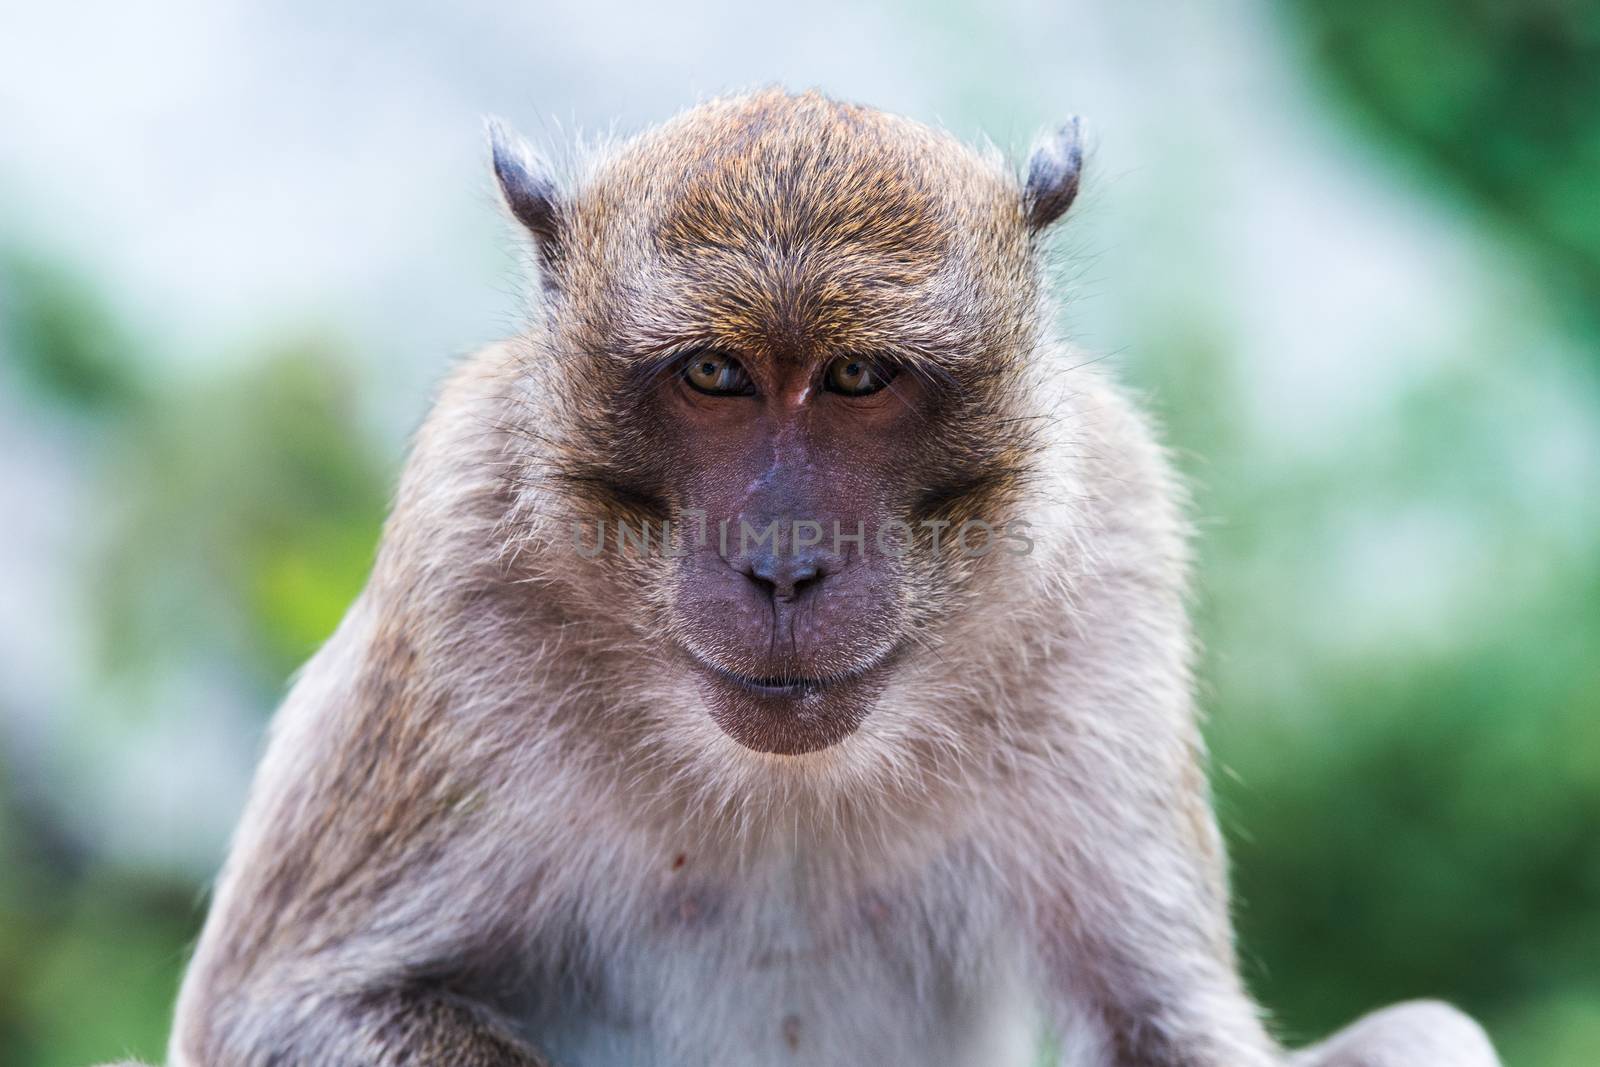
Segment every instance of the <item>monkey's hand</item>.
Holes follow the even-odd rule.
[[[366,1067],[549,1067],[548,1063],[485,1010],[460,998],[429,991],[405,991],[376,998],[363,1006],[352,1021],[365,1046],[348,1061]],[[330,1057],[319,1062],[330,1065],[346,1061]]]
[[[551,1067],[547,1060],[529,1047],[513,1028],[488,1007],[448,991],[425,987],[401,987],[358,994],[303,998],[290,995],[271,1000],[247,998],[247,1008],[226,1004],[181,1033],[181,1067],[386,1067]]]
[[[1291,1067],[1464,1067],[1500,1067],[1500,1062],[1486,1034],[1476,1022],[1452,1006],[1438,1001],[1414,1001],[1385,1008],[1362,1018],[1323,1043],[1296,1054],[1290,1061]]]

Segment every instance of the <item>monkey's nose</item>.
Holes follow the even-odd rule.
[[[837,569],[828,557],[819,553],[782,554],[778,553],[761,553],[746,557],[735,564],[736,568],[769,598],[775,601],[795,600],[821,585],[824,579]]]

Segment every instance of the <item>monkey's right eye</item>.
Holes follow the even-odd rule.
[[[684,363],[683,376],[686,382],[697,391],[708,395],[721,396],[751,395],[755,392],[753,381],[739,362],[731,357],[714,351],[699,351],[692,354]]]

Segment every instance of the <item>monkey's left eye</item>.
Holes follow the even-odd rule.
[[[748,373],[737,360],[724,354],[708,350],[693,353],[684,364],[683,377],[690,386],[701,393],[717,396],[750,395],[754,393],[754,384]]]
[[[893,366],[862,356],[842,356],[831,361],[824,372],[824,385],[827,390],[850,396],[864,396],[884,388],[895,376],[897,370]]]

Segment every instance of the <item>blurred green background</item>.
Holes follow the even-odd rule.
[[[1486,1021],[1511,1067],[1587,1067],[1600,1062],[1600,5],[1591,0],[1223,3],[811,3],[762,13],[734,3],[632,6],[258,4],[169,0],[154,5],[12,6],[0,19],[0,1028],[0,1064],[77,1067],[126,1054],[159,1060],[176,981],[273,705],[362,582],[406,439],[450,357],[516,327],[516,262],[490,196],[477,122],[496,111],[547,142],[650,122],[710,91],[770,81],[823,88],[1022,149],[1034,130],[1079,111],[1095,131],[1091,172],[1057,258],[1069,336],[1110,358],[1160,415],[1194,486],[1203,539],[1196,608],[1208,650],[1203,673],[1221,811],[1234,847],[1240,935],[1253,986],[1290,1038],[1309,1039],[1386,1000],[1423,995],[1450,997]]]

